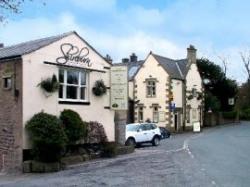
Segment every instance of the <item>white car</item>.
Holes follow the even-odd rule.
[[[157,125],[153,123],[135,123],[131,124],[127,124],[126,127],[126,140],[125,145],[129,145],[136,146],[137,144],[146,143],[151,143],[155,146],[157,146],[160,144],[161,134],[159,127],[155,126]]]

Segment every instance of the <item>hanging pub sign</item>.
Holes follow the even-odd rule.
[[[128,71],[127,66],[112,66],[111,69],[111,109],[116,110],[128,110]]]

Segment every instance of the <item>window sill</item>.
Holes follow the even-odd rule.
[[[58,101],[59,104],[63,104],[74,105],[90,105],[90,102],[84,101]]]

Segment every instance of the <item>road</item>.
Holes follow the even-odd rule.
[[[8,176],[4,175],[0,177],[0,186],[15,187],[26,186],[24,187],[35,186],[127,186],[178,186],[216,186],[237,187],[250,186],[250,151],[249,147],[250,137],[250,123],[244,122],[239,125],[229,125],[206,129],[201,133],[195,134],[189,133],[174,135],[169,139],[162,141],[160,146],[154,147],[147,145],[137,149],[134,153],[122,156],[112,159],[100,159],[69,167],[68,169],[57,173],[39,174],[26,174],[15,176],[12,175]]]

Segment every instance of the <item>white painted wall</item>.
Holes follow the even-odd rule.
[[[183,107],[183,81],[175,79],[173,79],[171,83],[173,95],[174,96],[173,101],[174,102],[176,107]]]
[[[93,72],[95,71],[90,72],[89,76],[90,81],[89,90],[89,97],[90,105],[72,105],[58,104],[58,93],[54,93],[51,97],[46,97],[38,85],[41,81],[43,79],[50,77],[54,74],[58,75],[58,66],[44,64],[43,61],[55,62],[57,57],[61,56],[60,47],[61,43],[71,43],[81,48],[87,46],[77,35],[73,34],[52,44],[38,50],[32,53],[23,56],[23,127],[25,127],[26,122],[35,114],[42,111],[59,116],[60,112],[65,109],[71,109],[79,113],[84,121],[97,121],[103,124],[109,141],[114,141],[114,111],[107,109],[103,108],[110,105],[110,99],[109,90],[107,90],[107,94],[101,97],[97,97],[92,94],[92,88],[96,80],[100,79],[104,80],[106,86],[110,87],[110,70],[106,69],[102,69],[107,73]],[[108,67],[112,66],[105,61],[90,48],[90,52],[89,56],[93,64],[96,64],[98,68]],[[23,148],[25,149],[30,147],[27,135],[24,129],[24,137]]]
[[[135,100],[140,100],[139,104],[140,103],[143,103],[146,108],[144,108],[144,121],[148,118],[152,120],[153,116],[153,109],[149,107],[156,102],[162,108],[159,108],[159,111],[166,112],[170,111],[169,110],[168,105],[166,103],[167,99],[168,101],[167,95],[166,86],[169,77],[165,70],[162,68],[152,55],[149,55],[144,64],[135,77],[135,83],[137,86],[136,91],[137,89],[137,99]],[[146,84],[145,80],[149,78],[155,78],[159,81],[156,84],[156,97],[151,98],[146,96]],[[168,122],[167,119],[166,121],[157,123],[159,126],[163,126],[165,127]],[[135,110],[138,112],[138,109]]]
[[[192,88],[196,88],[198,92],[202,92],[202,80],[200,74],[199,74],[197,65],[194,63],[192,63],[186,77],[186,83],[187,91],[192,91]],[[197,100],[197,98],[194,98],[190,100],[186,99],[187,103],[186,104],[191,106],[191,107],[190,123],[186,123],[186,126],[192,126],[194,121],[195,122],[200,121],[200,115],[199,106],[201,106],[202,100]],[[193,118],[193,116],[196,116],[196,118]],[[195,112],[198,114],[193,114]]]

